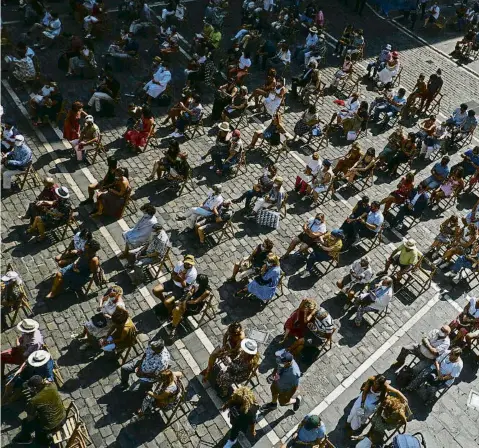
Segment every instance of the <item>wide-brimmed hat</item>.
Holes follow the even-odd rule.
[[[309,28],[309,31],[312,33],[318,33],[318,29],[314,26],[313,26]]]
[[[241,341],[241,349],[245,352],[251,355],[253,355],[257,354],[258,350],[257,342],[251,339],[247,338],[246,338]]]
[[[7,271],[6,274],[1,277],[1,281],[6,282],[12,281],[13,280],[19,283],[20,277],[18,273],[14,271]]]
[[[228,132],[230,129],[229,123],[227,122],[223,122],[218,125],[218,127],[219,129],[225,132]]]
[[[153,58],[153,62],[160,63],[162,62],[162,58],[158,56],[156,56]]]
[[[404,242],[404,246],[409,249],[412,249],[416,248],[416,241],[413,239],[405,239]]]
[[[17,328],[20,332],[25,333],[32,333],[36,331],[39,327],[39,323],[35,320],[26,318],[17,324]]]
[[[187,263],[193,266],[195,265],[195,259],[193,255],[186,255],[184,259],[184,263]]]
[[[34,352],[28,357],[28,364],[34,367],[39,367],[44,365],[50,361],[51,357],[51,356],[49,352],[45,350],[38,350]]]
[[[277,176],[276,178],[275,176],[274,183],[276,183],[280,185],[284,184],[283,183],[283,178],[281,176]]]
[[[70,194],[68,188],[61,186],[62,187],[57,187],[55,190],[56,195],[64,199],[66,199],[70,197]]]

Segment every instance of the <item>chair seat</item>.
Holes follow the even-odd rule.
[[[52,434],[53,444],[59,444],[62,442],[69,440],[73,433],[76,427],[76,420],[75,416],[71,416],[66,420],[61,429]]]

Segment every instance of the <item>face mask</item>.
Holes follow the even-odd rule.
[[[382,284],[381,289],[384,290],[388,289],[388,286],[384,285],[383,286]]]
[[[447,336],[446,332],[445,334],[441,329],[438,334],[439,337],[442,338],[446,338]]]
[[[22,146],[23,142],[19,141],[15,141],[15,146],[20,147],[18,146]]]

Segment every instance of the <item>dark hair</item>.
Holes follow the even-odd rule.
[[[118,167],[117,170],[118,173],[124,177],[128,179],[129,177],[129,173],[128,168],[124,167]]]
[[[406,94],[406,90],[404,88],[400,88],[398,91],[399,96],[400,95],[404,95]]]
[[[208,288],[209,284],[209,280],[208,276],[204,274],[202,274],[198,275],[196,282],[197,281],[199,287],[204,289]]]
[[[92,240],[88,242],[88,246],[89,250],[95,253],[101,249],[101,246],[99,242],[93,239]]]
[[[234,329],[234,332],[238,332],[242,330],[242,326],[240,322],[236,321],[233,321],[228,327],[228,332],[233,332]]]
[[[194,93],[196,94],[193,94],[193,99],[195,103],[199,103],[201,102],[201,98],[198,94]]]
[[[371,204],[371,206],[378,207],[379,209],[380,205],[380,202],[376,201],[373,201]]]
[[[116,169],[118,165],[118,161],[114,156],[110,156],[107,158],[107,162],[108,168],[114,168]]]
[[[457,177],[462,178],[464,177],[464,170],[462,166],[458,166],[453,172]]]
[[[129,315],[128,311],[122,308],[117,307],[116,309],[111,316],[111,320],[114,325],[124,325],[128,319]]]
[[[468,116],[475,116],[475,111],[471,109],[468,111]]]
[[[165,344],[164,340],[160,338],[159,340],[153,341],[150,342],[150,347],[154,350],[156,351],[160,351],[164,349],[165,345]]]
[[[148,118],[153,118],[153,114],[151,108],[148,106],[143,106],[142,109],[142,113],[143,117]]]
[[[92,239],[92,232],[88,229],[82,229],[80,232],[80,236],[81,236],[87,240],[87,241],[91,241]]]
[[[374,379],[374,381],[382,385],[384,385],[386,382],[387,381],[385,376],[381,375],[377,375]]]
[[[51,14],[54,19],[58,18],[59,17],[59,13],[55,11],[56,12],[52,12]]]
[[[446,155],[447,156],[441,157],[443,158],[440,160],[445,161],[448,163],[450,162],[450,157]]]
[[[368,196],[364,196],[361,198],[361,202],[365,202],[369,203],[370,199]]]
[[[178,152],[180,151],[180,146],[178,141],[174,139],[172,139],[168,142],[169,148],[171,148]]]
[[[147,203],[142,206],[141,206],[140,210],[147,214],[151,216],[154,216],[156,212],[156,208],[151,204]]]

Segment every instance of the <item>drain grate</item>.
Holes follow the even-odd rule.
[[[477,409],[479,409],[479,393],[475,391],[471,390],[468,397],[467,404],[470,407]]]

